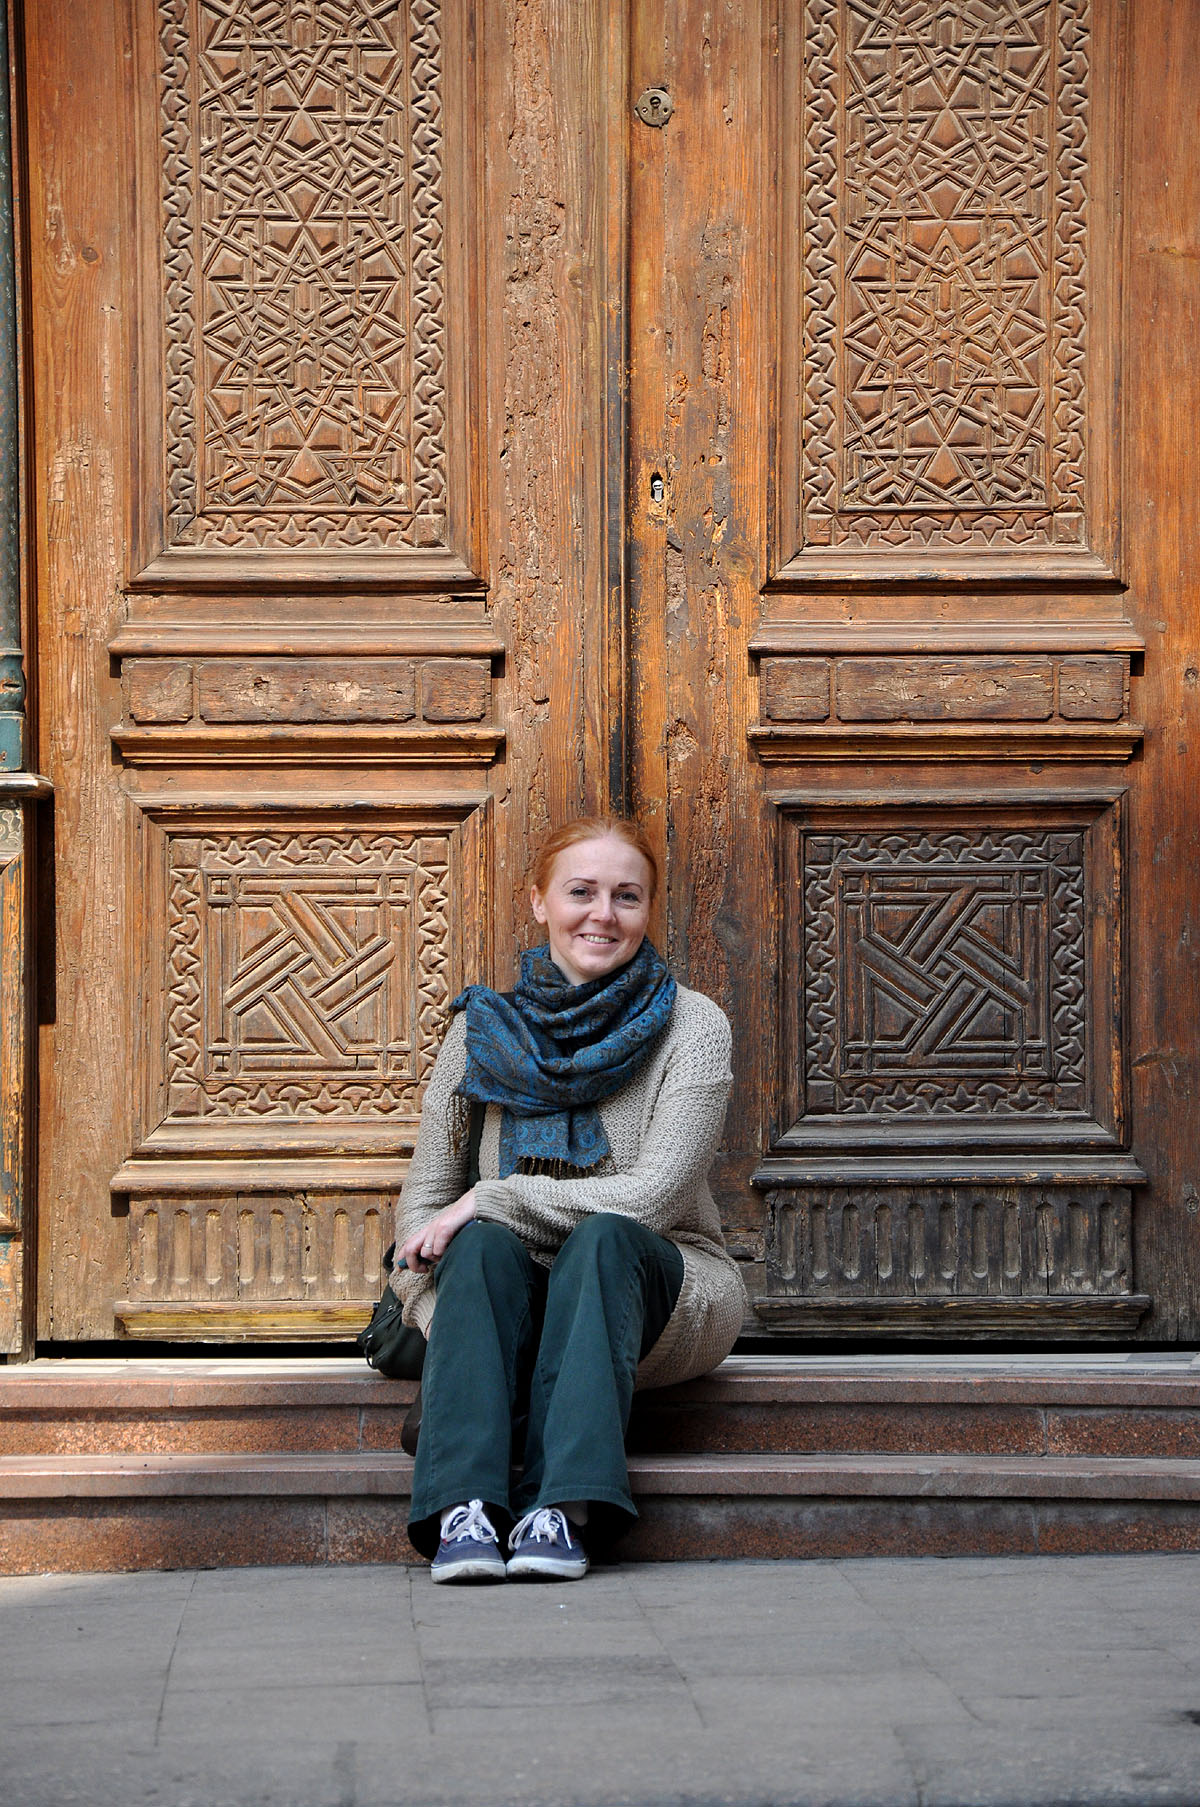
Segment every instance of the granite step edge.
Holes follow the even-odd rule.
[[[1193,1501],[1200,1505],[1200,1460],[935,1455],[788,1456],[784,1455],[643,1457],[630,1459],[630,1473],[635,1497],[689,1496],[701,1499],[867,1495],[910,1498],[931,1497]],[[391,1451],[357,1454],[312,1454],[13,1457],[0,1458],[0,1502],[119,1498],[227,1496],[336,1497],[408,1494],[413,1467],[407,1456]]]
[[[1174,1361],[1080,1358],[1078,1362],[957,1358],[789,1358],[734,1356],[712,1373],[679,1386],[643,1392],[638,1399],[656,1409],[698,1405],[847,1404],[854,1403],[1090,1405],[1200,1409],[1200,1368],[1187,1356]],[[236,1362],[83,1360],[54,1359],[0,1367],[0,1411],[48,1414],[98,1411],[181,1412],[191,1410],[319,1410],[342,1406],[403,1411],[411,1397],[414,1383],[388,1380],[353,1359],[293,1363],[277,1358]]]

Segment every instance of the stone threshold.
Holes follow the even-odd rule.
[[[1200,1460],[1112,1457],[1036,1457],[971,1454],[904,1455],[880,1453],[821,1456],[778,1453],[630,1458],[629,1469],[635,1497],[670,1495],[767,1498],[841,1496],[1200,1501]],[[408,1496],[412,1461],[394,1451],[335,1453],[178,1453],[136,1457],[105,1455],[0,1458],[0,1499],[8,1501],[61,1499],[280,1496],[305,1497]]]
[[[1200,1405],[1200,1352],[1130,1352],[1096,1354],[830,1355],[813,1356],[735,1355],[699,1380],[637,1396],[657,1402],[885,1401],[895,1397],[911,1401],[1055,1403],[1066,1394],[1077,1404]],[[406,1406],[414,1383],[384,1379],[354,1357],[77,1358],[51,1357],[0,1367],[0,1409],[15,1410],[133,1409],[147,1411],[202,1407]]]

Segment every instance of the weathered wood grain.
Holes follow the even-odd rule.
[[[495,950],[496,982],[511,983],[519,949],[533,939],[526,880],[534,848],[551,828],[583,810],[604,806],[608,791],[607,715],[620,709],[625,674],[607,664],[609,541],[607,523],[611,462],[622,454],[608,439],[608,396],[621,371],[608,368],[610,309],[620,310],[619,291],[606,292],[604,274],[620,248],[610,243],[609,134],[623,138],[623,121],[610,115],[610,84],[620,84],[620,11],[593,0],[495,0],[482,11],[481,36],[486,77],[487,197],[483,215],[490,286],[482,316],[489,375],[487,430],[491,607],[508,652],[499,703],[508,739],[505,765],[497,780]]]
[[[975,720],[1036,721],[1048,719],[1054,711],[1053,664],[1048,658],[1012,659],[978,657],[972,660],[918,659],[842,659],[836,666],[836,714],[844,721],[952,721]]]
[[[770,658],[761,662],[762,713],[770,722],[827,721],[830,711],[832,664],[826,659],[790,659]]]
[[[770,1086],[770,928],[771,857],[745,735],[756,704],[745,647],[756,616],[765,539],[767,384],[772,354],[762,330],[769,227],[762,208],[765,172],[773,166],[769,126],[763,115],[766,12],[755,0],[716,10],[689,0],[662,0],[632,9],[630,102],[646,87],[666,87],[675,106],[663,130],[630,119],[630,392],[631,652],[636,678],[632,741],[635,801],[666,856],[668,952],[681,978],[717,999],[734,1022],[734,1086],[725,1137],[712,1177],[730,1232],[740,1247],[759,1236],[762,1209],[747,1182],[759,1145]]]
[[[488,711],[490,696],[490,668],[475,660],[435,660],[424,663],[421,668],[421,715],[427,722],[464,722],[482,720]]]
[[[296,722],[404,722],[416,715],[416,674],[411,661],[379,660],[367,665],[343,661],[293,660],[258,660],[248,666],[233,661],[205,662],[197,667],[198,714],[206,723]]]
[[[38,1334],[57,1339],[112,1335],[111,1303],[122,1275],[122,1253],[110,1217],[106,1183],[130,1145],[129,1111],[143,1038],[153,1034],[127,964],[131,927],[124,844],[125,805],[111,759],[109,735],[121,712],[120,690],[105,653],[125,575],[125,530],[133,465],[127,438],[130,300],[136,292],[129,263],[128,191],[120,181],[133,70],[123,11],[107,4],[81,6],[48,0],[25,18],[29,202],[29,324],[33,334],[31,476],[37,598],[36,763],[55,786],[55,923],[41,938],[41,958],[55,962],[56,1021],[41,1028],[39,1052]]]
[[[1108,656],[1066,658],[1060,662],[1058,673],[1058,711],[1066,719],[1105,720],[1116,721],[1125,711],[1128,679],[1127,660]]]
[[[142,724],[188,722],[195,712],[194,669],[191,663],[172,660],[131,659],[123,663],[122,673],[128,713],[132,720]]]
[[[1126,229],[1123,543],[1130,612],[1148,641],[1140,704],[1150,728],[1133,798],[1129,938],[1131,975],[1129,1037],[1133,1071],[1132,1144],[1151,1180],[1135,1202],[1135,1268],[1139,1287],[1155,1299],[1146,1334],[1168,1339],[1200,1336],[1200,890],[1200,817],[1196,761],[1200,738],[1200,652],[1194,603],[1200,583],[1200,451],[1194,426],[1200,409],[1200,362],[1194,354],[1200,306],[1200,154],[1195,127],[1195,70],[1200,64],[1200,8],[1150,0],[1129,11],[1129,111],[1137,129],[1130,135],[1123,186]]]

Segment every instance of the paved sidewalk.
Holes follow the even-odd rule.
[[[398,1803],[597,1807],[610,1803],[761,1807],[824,1803],[927,1807],[1200,1802],[1200,1556],[1175,1556],[635,1565],[600,1571],[579,1584],[435,1589],[424,1572],[382,1568],[234,1570],[0,1579],[0,1804],[12,1807],[377,1807]]]

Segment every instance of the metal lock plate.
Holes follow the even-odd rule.
[[[636,115],[647,125],[653,127],[661,127],[665,125],[674,111],[673,102],[668,92],[661,88],[647,88],[640,96],[635,106]]]

